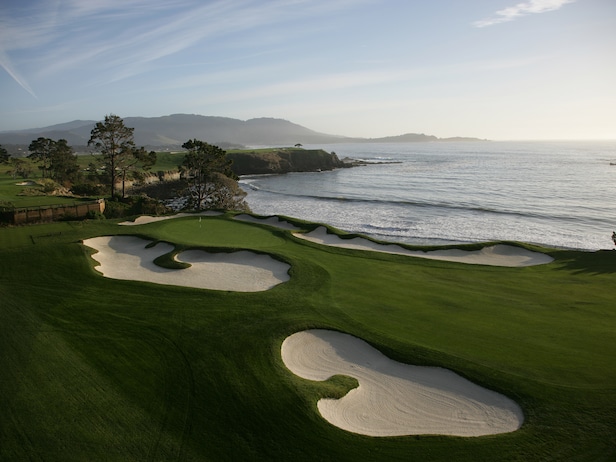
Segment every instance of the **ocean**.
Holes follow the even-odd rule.
[[[340,159],[347,157],[367,161],[369,165],[321,172],[242,176],[239,183],[247,193],[246,201],[253,212],[260,215],[284,215],[330,225],[349,232],[364,234],[381,240],[421,245],[436,245],[496,241],[520,241],[549,247],[592,251],[614,248],[611,237],[616,225],[616,142],[482,142],[370,143],[362,143],[303,146],[311,149],[320,148],[337,154]]]

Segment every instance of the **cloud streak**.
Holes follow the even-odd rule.
[[[574,2],[576,0],[530,0],[526,2],[520,3],[496,12],[491,17],[477,21],[472,24],[476,27],[480,28],[511,21],[530,14],[535,14],[548,12],[557,10],[566,4]]]
[[[354,0],[332,0],[325,2],[314,2],[303,0],[219,0],[204,2],[189,0],[154,1],[148,0],[93,0],[88,2],[70,0],[60,3],[42,1],[29,10],[9,11],[4,20],[0,19],[0,43],[5,42],[4,51],[14,53],[22,59],[11,65],[5,55],[0,62],[10,75],[25,88],[29,88],[26,81],[15,69],[19,69],[32,80],[88,69],[99,83],[115,82],[152,70],[152,63],[178,55],[190,49],[198,52],[194,56],[205,56],[227,46],[223,39],[237,40],[243,34],[268,28],[272,31],[297,28],[297,22],[348,9],[361,2]],[[250,45],[255,45],[254,36]]]
[[[28,83],[15,69],[7,55],[0,49],[0,67],[2,67],[16,83],[17,83],[26,91],[35,98],[38,98],[34,92]]]

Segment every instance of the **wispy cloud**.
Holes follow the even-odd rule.
[[[35,98],[38,98],[34,92],[28,83],[14,68],[11,62],[6,53],[0,50],[0,67],[2,67],[16,83],[18,83],[21,87]]]
[[[480,28],[511,21],[524,16],[531,14],[543,13],[560,9],[564,4],[572,3],[576,0],[530,0],[526,2],[519,3],[513,6],[497,11],[490,17],[477,21],[473,23],[474,26]]]
[[[0,43],[4,44],[5,55],[0,62],[13,78],[27,89],[26,80],[15,70],[21,68],[23,74],[34,80],[64,73],[90,71],[90,75],[99,83],[114,82],[152,70],[152,63],[181,53],[189,49],[198,51],[195,58],[227,45],[223,39],[231,38],[235,41],[240,34],[259,29],[273,31],[283,28],[292,30],[297,21],[315,18],[356,6],[359,0],[339,0],[319,1],[297,0],[217,0],[205,2],[198,0],[74,0],[55,2],[41,0],[33,8],[0,8]],[[10,55],[15,57],[12,67],[6,56]]]
[[[311,78],[289,81],[276,82],[266,85],[253,87],[245,91],[235,92],[232,94],[225,95],[225,99],[233,98],[242,99],[261,98],[300,94],[319,94],[319,93],[366,86],[383,85],[404,80],[408,78],[412,71],[401,71],[397,72],[389,70],[377,71],[352,72],[329,74],[321,76],[312,76]]]

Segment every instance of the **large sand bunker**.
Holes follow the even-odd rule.
[[[184,251],[177,256],[177,260],[192,265],[187,269],[169,269],[158,266],[153,262],[156,258],[172,251],[173,246],[161,242],[148,248],[149,241],[134,236],[104,236],[85,240],[84,244],[98,251],[91,257],[100,264],[95,268],[108,278],[140,281],[196,288],[244,292],[254,292],[267,290],[289,279],[288,271],[290,266],[269,256],[248,251],[241,251],[230,253],[212,253],[199,250]]]
[[[334,425],[350,432],[372,436],[396,436],[425,434],[463,436],[467,437],[505,433],[517,430],[523,422],[523,414],[519,406],[507,397],[479,386],[446,369],[441,368],[413,366],[391,360],[362,340],[339,332],[315,329],[296,333],[284,340],[281,350],[282,360],[290,371],[303,378],[318,381],[326,380],[334,375],[344,375],[356,378],[360,384],[341,399],[320,399],[317,404],[318,410],[325,419]]]
[[[395,244],[380,244],[364,238],[359,237],[348,239],[343,239],[336,235],[328,233],[326,228],[321,226],[309,233],[294,233],[294,236],[321,244],[344,248],[374,251],[386,253],[397,254],[429,259],[451,261],[469,264],[477,264],[494,266],[515,267],[533,266],[552,262],[554,258],[541,253],[514,246],[501,244],[482,248],[481,250],[469,251],[454,249],[427,251],[414,251]]]

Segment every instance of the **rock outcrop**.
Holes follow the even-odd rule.
[[[286,149],[282,148],[263,151],[247,151],[227,153],[227,157],[233,160],[232,168],[235,174],[239,175],[254,174],[279,174],[293,172],[309,172],[330,170],[350,166],[340,160],[335,153],[329,153],[323,150]]]

